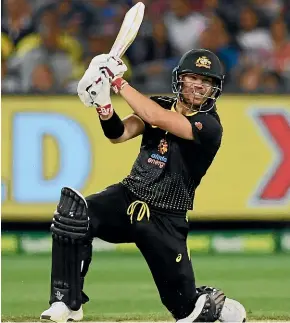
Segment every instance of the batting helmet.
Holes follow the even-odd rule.
[[[212,52],[208,50],[204,49],[195,49],[187,52],[183,55],[178,64],[173,70],[172,75],[172,89],[173,93],[177,96],[179,100],[183,101],[182,92],[182,85],[181,76],[185,74],[194,74],[206,76],[211,77],[214,81],[213,85],[213,89],[211,93],[207,96],[205,101],[201,104],[200,111],[203,111],[203,107],[212,101],[213,104],[219,97],[221,95],[224,79],[223,67],[218,57]]]

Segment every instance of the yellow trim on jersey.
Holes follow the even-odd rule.
[[[198,113],[200,111],[197,111],[193,112],[190,114],[184,115],[187,116],[192,116]]]
[[[137,216],[137,221],[141,221],[145,215],[146,213],[148,221],[150,217],[150,211],[149,207],[146,202],[140,200],[136,200],[130,204],[127,210],[127,214],[128,216],[129,214],[131,223],[133,223],[133,219],[134,213],[136,206],[140,204],[141,206],[141,207]]]
[[[171,107],[171,111],[176,112],[178,112],[175,110],[175,106],[177,102],[178,101],[174,101],[174,102]],[[189,114],[184,115],[186,116],[192,116],[198,113],[200,111],[195,111]]]
[[[174,101],[171,107],[171,111],[173,112],[177,112],[175,109],[176,101]]]

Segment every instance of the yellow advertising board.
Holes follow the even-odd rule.
[[[2,203],[2,219],[7,220],[45,221],[50,219],[58,200],[60,190],[62,186],[71,186],[81,191],[85,196],[101,190],[107,186],[123,179],[129,172],[139,150],[140,137],[119,145],[113,145],[104,137],[95,110],[83,107],[77,97],[37,97],[3,97],[2,99],[2,183],[1,187]],[[225,96],[219,100],[218,108],[224,128],[224,135],[221,148],[196,193],[195,208],[189,215],[199,219],[267,219],[275,220],[290,219],[290,96]],[[120,115],[124,116],[131,112],[129,107],[119,98],[114,98],[113,104]]]

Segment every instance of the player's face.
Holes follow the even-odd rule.
[[[202,104],[206,101],[209,96],[211,96],[213,89],[213,79],[210,77],[194,74],[186,74],[181,76],[182,88],[182,93],[184,100],[187,104],[198,106]]]

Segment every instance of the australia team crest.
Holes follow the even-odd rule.
[[[163,156],[168,150],[168,144],[166,140],[165,139],[161,139],[159,145],[158,144],[158,148],[159,154],[160,152]]]

